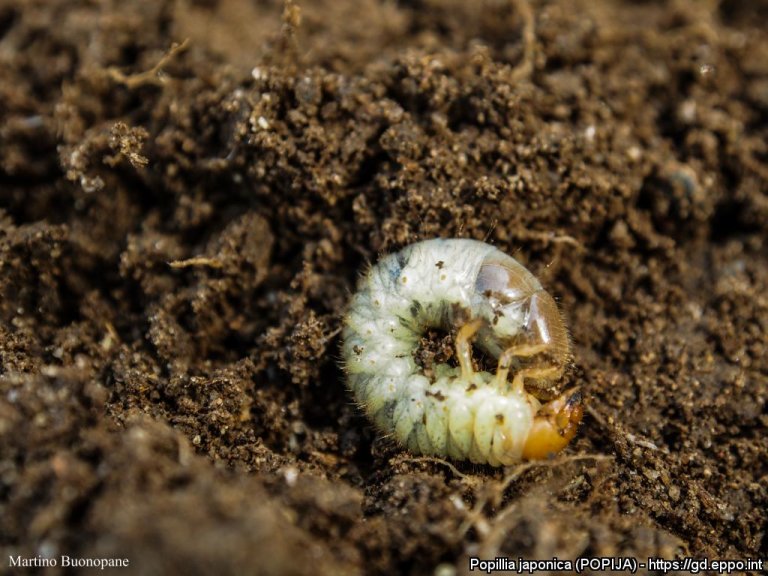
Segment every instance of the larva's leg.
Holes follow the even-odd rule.
[[[502,386],[507,380],[509,371],[513,358],[523,358],[533,356],[547,350],[550,344],[541,343],[539,344],[525,344],[509,348],[504,351],[499,358],[496,376],[497,385]],[[522,386],[524,378],[528,375],[530,370],[539,370],[536,368],[527,368],[519,371],[516,375],[513,382],[513,388],[516,392],[523,393],[523,388]]]
[[[560,451],[574,438],[583,415],[582,396],[579,388],[573,388],[541,407],[534,418],[533,425],[526,439],[523,449],[523,459],[544,459],[552,454]]]
[[[467,382],[471,381],[473,370],[471,350],[471,340],[482,325],[482,320],[477,319],[463,325],[457,333],[455,340],[457,356],[461,371],[462,379]]]
[[[522,393],[524,390],[524,382],[525,378],[534,378],[552,380],[558,379],[564,373],[564,366],[552,365],[551,366],[539,367],[530,367],[519,370],[515,375],[513,379],[512,388],[517,392]]]

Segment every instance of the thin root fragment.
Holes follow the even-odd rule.
[[[520,14],[523,20],[523,38],[524,50],[523,59],[512,70],[510,77],[511,83],[517,83],[524,79],[529,78],[533,70],[535,55],[535,20],[532,8],[527,0],[511,0],[511,3]]]
[[[594,454],[578,454],[555,457],[551,459],[526,462],[507,469],[503,478],[487,486],[465,518],[458,531],[459,537],[463,539],[470,528],[475,528],[481,540],[487,540],[497,526],[502,525],[505,518],[514,511],[515,501],[506,506],[493,518],[487,518],[483,511],[489,503],[500,503],[510,485],[527,472],[533,469],[543,467],[560,467],[568,463],[590,460],[595,461],[607,461],[615,459],[612,455]]]
[[[178,54],[186,50],[189,44],[189,39],[186,39],[180,43],[174,43],[166,54],[150,69],[136,74],[126,74],[115,67],[106,68],[106,71],[110,78],[114,81],[124,85],[129,89],[133,89],[148,84],[162,85],[165,81],[161,73],[164,66]]]

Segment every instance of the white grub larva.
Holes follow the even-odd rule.
[[[534,276],[517,261],[489,244],[469,239],[433,239],[414,244],[384,258],[364,275],[344,320],[343,352],[349,387],[374,424],[415,453],[441,456],[498,466],[514,464],[523,459],[543,458],[564,448],[574,436],[582,416],[581,396],[577,389],[569,390],[543,405],[541,399],[562,375],[570,358],[570,340],[556,304]],[[455,342],[458,365],[438,364],[425,375],[416,359],[421,340],[429,328],[456,330]],[[479,348],[499,361],[495,375],[472,368],[472,340]]]

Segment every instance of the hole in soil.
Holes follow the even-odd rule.
[[[730,26],[740,26],[765,21],[768,16],[768,7],[762,3],[758,2],[751,3],[734,0],[725,0],[720,3],[718,11],[723,22]]]
[[[0,11],[0,40],[2,40],[5,36],[13,27],[18,20],[19,14],[16,10],[6,7]]]
[[[760,231],[759,227],[750,221],[750,207],[746,202],[729,200],[721,203],[717,206],[711,221],[711,231],[710,238],[713,243],[722,243],[732,238],[743,237]]]

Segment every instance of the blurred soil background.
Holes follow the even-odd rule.
[[[129,558],[125,574],[462,574],[469,556],[546,559],[594,556],[757,558],[768,550],[768,1],[421,0],[134,0],[0,0],[0,571],[8,569],[8,556]],[[578,437],[558,460],[506,470],[415,457],[375,434],[345,390],[339,350],[340,319],[362,269],[383,254],[432,236],[484,238],[526,263],[559,300],[572,332],[576,360],[566,379],[586,392],[588,411]]]

